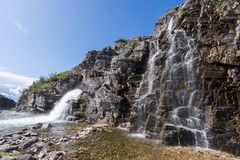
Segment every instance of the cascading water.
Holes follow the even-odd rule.
[[[138,125],[139,123],[138,131],[140,135],[139,134],[140,138],[145,131],[143,122],[144,123],[143,119],[145,119],[145,106],[140,104],[142,103],[142,101],[147,97],[152,94],[153,90],[153,86],[155,78],[155,70],[154,65],[157,58],[161,53],[158,42],[154,43],[152,43],[155,49],[155,51],[156,53],[149,58],[147,69],[147,78],[148,86],[146,94],[140,95],[140,91],[144,83],[144,75],[142,78],[142,83],[141,81],[140,86],[137,90],[135,94],[135,98],[137,98],[136,104],[138,107]]]
[[[74,90],[68,92],[61,98],[59,102],[57,102],[53,109],[48,115],[34,116],[25,117],[17,118],[13,118],[0,120],[0,129],[2,129],[14,127],[18,127],[31,125],[39,123],[44,123],[61,121],[65,119],[67,113],[71,108],[72,104],[70,104],[74,101],[78,100],[81,94],[82,94],[82,90],[78,89],[74,89]]]
[[[208,148],[208,142],[204,124],[203,111],[199,108],[200,91],[197,89],[194,61],[198,60],[194,56],[194,52],[196,48],[194,39],[187,36],[185,30],[173,30],[173,18],[170,19],[168,26],[164,29],[167,30],[166,35],[170,45],[168,50],[164,51],[160,50],[158,39],[151,43],[156,43],[154,53],[150,53],[152,55],[149,59],[147,73],[143,78],[141,83],[135,95],[136,99],[136,104],[138,107],[138,132],[145,133],[146,131],[146,126],[154,126],[148,123],[156,123],[154,128],[149,132],[157,132],[156,130],[160,128],[157,122],[161,121],[161,113],[164,107],[169,109],[168,116],[161,125],[160,137],[164,137],[166,128],[176,128],[176,130],[186,130],[192,133],[195,138],[191,144],[200,147]],[[161,71],[160,86],[153,87],[155,82],[154,82],[157,78],[155,74],[156,68],[155,62],[163,55],[165,55],[165,60],[164,69]],[[153,105],[146,102],[152,99],[151,95],[156,95],[157,90],[160,96],[154,100],[158,102],[155,113],[147,113],[146,107],[150,107]],[[145,77],[149,83],[147,84],[148,90],[144,94],[140,95],[140,91],[144,85]],[[154,121],[148,122],[152,117],[156,117]],[[182,145],[179,140],[178,145]]]

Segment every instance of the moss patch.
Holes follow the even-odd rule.
[[[180,17],[184,16],[186,14],[186,10],[184,9],[180,9],[179,12]]]
[[[13,153],[4,152],[0,152],[0,158],[4,157],[5,156],[17,157],[22,155],[24,154],[18,151],[17,151]]]
[[[89,102],[88,97],[86,96],[81,95],[80,97],[79,110],[84,116],[86,119],[88,115],[87,110],[87,106]]]

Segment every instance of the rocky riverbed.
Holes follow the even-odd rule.
[[[48,124],[38,124],[34,126],[29,129],[24,129],[20,131],[3,135],[0,136],[0,158],[3,160],[16,160],[14,159],[21,160],[48,160],[67,159],[69,151],[80,138],[84,138],[88,134],[94,131],[99,131],[104,126],[100,126],[94,125],[94,126],[78,125],[73,124],[69,125],[65,125],[52,128],[52,124],[46,123]]]
[[[3,135],[0,136],[0,154],[1,160],[58,160],[62,159],[79,160],[95,160],[104,159],[108,160],[115,159],[119,160],[132,159],[137,159],[141,160],[148,159],[148,160],[155,159],[167,160],[171,159],[178,160],[186,159],[190,160],[231,160],[240,159],[231,155],[215,151],[199,149],[178,147],[170,147],[162,146],[158,140],[150,140],[134,137],[130,133],[105,125],[106,124],[89,126],[85,124],[67,124],[60,127],[54,127],[50,124],[38,124],[28,129],[24,129],[20,131]]]

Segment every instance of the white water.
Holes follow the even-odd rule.
[[[200,146],[200,145],[201,140],[203,144],[201,146],[205,148],[209,148],[209,143],[207,139],[206,132],[203,128],[199,115],[200,115],[201,110],[193,106],[193,99],[197,97],[198,90],[194,89],[190,94],[186,106],[182,106],[175,108],[172,112],[171,117],[172,123],[175,127],[179,128],[183,128],[190,131],[195,134],[195,138],[196,146]],[[170,74],[173,73],[175,65],[172,59],[172,58],[177,54],[173,51],[176,50],[175,45],[175,36],[179,33],[183,34],[184,39],[187,41],[187,47],[189,48],[185,56],[181,65],[176,67],[182,67],[182,68],[186,67],[187,75],[186,79],[187,83],[192,83],[195,81],[195,77],[196,77],[193,71],[193,64],[194,58],[193,53],[195,49],[195,46],[193,45],[192,44],[194,40],[187,36],[185,31],[181,30],[176,30],[174,35],[171,35],[170,31],[172,30],[170,28],[169,31],[169,37],[172,45],[170,51],[168,52],[169,56],[169,57],[166,61],[166,70],[170,70]],[[182,118],[178,116],[179,109],[180,110],[186,108],[189,115],[189,118]],[[199,133],[201,137],[197,139],[197,133]],[[183,121],[186,121],[186,124],[183,124]],[[185,104],[185,100],[183,100],[183,104]],[[172,22],[171,23],[172,19],[171,18],[170,25]]]
[[[67,113],[71,107],[71,102],[78,100],[80,95],[82,94],[82,90],[78,89],[74,89],[74,90],[68,92],[61,98],[59,102],[57,102],[52,111],[47,115],[36,116],[32,116],[17,118],[6,119],[0,120],[0,129],[3,129],[13,127],[17,127],[33,125],[39,123],[59,122],[66,120],[64,119]]]
[[[198,99],[199,92],[196,88],[195,84],[196,78],[194,71],[194,59],[195,61],[194,53],[196,46],[194,40],[190,37],[187,36],[185,30],[173,30],[173,24],[174,20],[172,17],[168,25],[165,29],[167,30],[167,37],[171,45],[169,49],[166,53],[166,57],[165,67],[161,76],[166,78],[166,81],[170,81],[173,82],[171,86],[175,86],[180,89],[184,91],[183,95],[179,94],[175,89],[171,91],[182,100],[181,104],[178,106],[174,106],[173,110],[170,113],[169,122],[165,123],[168,125],[171,125],[177,128],[183,128],[192,132],[195,136],[195,142],[197,147],[201,147],[208,148],[209,145],[203,123],[205,123],[201,119],[202,110],[198,109],[200,108],[194,104],[194,100]],[[137,99],[136,104],[138,107],[138,132],[140,135],[144,135],[146,125],[148,120],[147,118],[146,107],[143,102],[145,98],[154,93],[154,82],[156,79],[155,67],[155,63],[160,54],[165,52],[161,51],[157,40],[151,43],[155,43],[155,49],[152,55],[149,59],[148,64],[147,77],[143,77],[142,81],[135,95]],[[140,95],[140,91],[143,85],[145,78],[147,78],[148,84],[148,89],[146,93]],[[160,94],[166,92],[167,89],[164,82],[163,85],[158,86],[158,89],[160,89]],[[180,70],[184,71],[182,76],[176,77],[176,71]],[[183,86],[179,86],[178,82],[183,82]],[[182,59],[179,62],[179,56]]]
[[[147,87],[148,87],[146,92],[143,94],[140,93],[141,90],[144,84],[145,75],[142,75],[142,80],[139,87],[136,91],[135,96],[136,100],[136,104],[135,104],[138,108],[138,128],[137,132],[139,132],[135,135],[139,136],[139,135],[143,137],[145,133],[145,123],[143,119],[146,119],[146,117],[144,117],[145,111],[146,113],[146,109],[145,105],[142,105],[142,100],[143,100],[150,95],[153,94],[154,86],[154,82],[156,78],[155,67],[155,63],[158,58],[159,58],[158,56],[162,54],[162,52],[160,48],[158,40],[154,41],[152,41],[151,44],[153,44],[154,48],[154,52],[150,51],[152,52],[152,56],[150,57],[149,58],[147,65],[147,74],[146,76],[148,84]],[[169,34],[172,32],[173,28],[173,21],[171,18],[171,20],[166,28]]]
[[[148,81],[148,88],[147,93],[143,94],[145,95],[140,95],[140,88],[141,90],[144,80],[144,75],[142,78],[142,83],[141,81],[140,86],[137,90],[135,96],[136,98],[140,96],[139,102],[140,101],[145,98],[153,92],[153,88],[154,80],[156,79],[155,70],[154,71],[155,66],[155,62],[160,54],[162,53],[161,48],[160,50],[158,39],[155,43],[155,41],[152,42],[154,45],[155,52],[153,53],[152,57],[149,58],[148,63],[147,71],[148,73],[147,77]],[[172,17],[167,27],[168,34],[170,35],[173,30],[173,19]],[[172,50],[172,44],[170,50]]]

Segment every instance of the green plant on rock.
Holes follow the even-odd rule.
[[[231,34],[235,33],[235,30],[232,28],[229,29],[229,34]]]
[[[70,77],[70,72],[66,71],[67,72],[63,72],[56,74],[57,73],[53,73],[48,76],[41,76],[38,81],[33,82],[33,84],[25,91],[23,92],[28,92],[26,91],[33,92],[31,91],[35,92],[45,89],[49,89],[53,88],[54,83],[61,79],[67,78]]]
[[[80,112],[84,115],[85,119],[88,115],[87,112],[87,103],[88,99],[87,96],[82,96],[84,95],[80,96],[80,101],[79,108]]]
[[[1,151],[0,152],[0,158],[5,157],[3,156],[8,156],[17,157],[23,155],[23,153],[18,151],[17,151],[13,153],[9,153]]]
[[[237,25],[240,25],[240,17],[238,17],[236,21]]]
[[[218,4],[215,8],[215,9],[218,14],[221,10],[221,6]]]
[[[137,43],[133,40],[132,40],[128,42],[128,47],[133,49],[134,47],[135,49],[136,44]]]
[[[182,9],[182,7],[179,11],[179,13],[180,17],[181,17],[186,14],[186,9]]]

